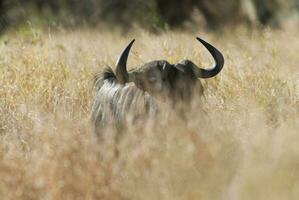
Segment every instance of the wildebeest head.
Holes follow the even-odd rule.
[[[139,68],[129,71],[127,69],[127,61],[130,50],[135,40],[131,41],[121,54],[116,64],[116,76],[120,84],[125,84],[133,81],[137,87],[155,97],[167,97],[171,99],[185,99],[190,98],[196,85],[199,85],[200,90],[202,90],[201,84],[198,80],[198,78],[210,78],[218,74],[221,70],[224,64],[224,58],[220,51],[205,41],[197,37],[196,39],[203,44],[214,58],[215,64],[211,68],[207,69],[200,68],[191,61],[189,60],[184,60],[176,64],[171,64],[164,60],[153,61],[145,64]]]
[[[194,63],[189,60],[184,60],[176,64],[171,64],[164,60],[153,61],[145,64],[133,70],[127,71],[127,59],[134,40],[128,44],[121,54],[116,64],[116,69],[115,74],[110,67],[105,69],[104,71],[96,76],[95,83],[95,97],[92,109],[92,119],[96,127],[103,127],[110,123],[114,124],[120,131],[126,123],[127,119],[134,121],[145,118],[149,115],[155,114],[160,110],[160,106],[162,102],[175,107],[175,111],[179,111],[180,115],[184,115],[185,108],[189,105],[192,97],[202,93],[202,86],[198,78],[209,78],[218,74],[222,69],[224,62],[223,56],[216,48],[199,38],[196,38],[208,49],[215,61],[215,65],[208,69],[204,69],[197,67]]]

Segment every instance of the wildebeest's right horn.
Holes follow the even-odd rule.
[[[198,37],[196,39],[204,45],[211,54],[213,56],[215,63],[211,68],[207,69],[198,68],[198,67],[194,65],[193,68],[194,71],[198,78],[208,78],[212,77],[216,75],[222,70],[224,63],[224,59],[222,53],[217,49],[213,46],[207,42]]]
[[[128,73],[126,63],[127,65],[127,60],[131,47],[133,44],[135,40],[134,38],[127,46],[123,51],[119,57],[116,64],[116,76],[119,81],[124,84],[124,83],[128,82],[129,75]]]

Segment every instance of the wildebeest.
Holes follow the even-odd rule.
[[[106,68],[103,73],[98,74],[95,79],[95,98],[92,109],[92,119],[96,129],[102,126],[109,124],[118,128],[122,128],[127,119],[136,120],[155,113],[159,110],[159,102],[165,102],[175,107],[178,103],[189,104],[194,95],[201,95],[203,91],[202,85],[198,78],[210,78],[218,74],[224,66],[224,58],[220,51],[197,36],[197,40],[203,44],[214,58],[215,63],[210,69],[204,69],[197,67],[191,60],[184,60],[176,64],[171,64],[165,60],[158,60],[147,63],[133,70],[127,71],[127,59],[131,48],[135,40],[132,40],[123,51],[117,60],[115,74],[110,67]]]

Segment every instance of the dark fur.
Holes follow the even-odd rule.
[[[188,59],[176,64],[176,67],[164,60],[159,60],[157,61],[153,61],[145,64],[139,68],[130,72],[131,76],[132,77],[130,81],[135,83],[141,89],[148,92],[152,96],[156,98],[161,99],[170,103],[174,104],[191,101],[192,96],[202,94],[202,86],[200,81],[196,76],[192,70],[188,66]],[[154,76],[155,81],[151,82],[150,79]]]
[[[200,68],[189,60],[184,60],[176,64],[171,64],[164,60],[160,60],[149,62],[131,71],[127,72],[127,61],[130,50],[135,40],[133,39],[122,52],[117,60],[115,74],[111,68],[104,69],[104,72],[96,77],[95,86],[95,100],[92,111],[92,117],[96,130],[100,126],[105,126],[112,123],[117,129],[122,128],[128,118],[134,122],[138,119],[146,119],[149,113],[155,113],[158,109],[158,102],[163,102],[171,106],[169,107],[180,115],[184,120],[189,110],[193,97],[199,97],[203,92],[203,88],[199,78],[210,78],[217,75],[223,67],[224,63],[224,58],[221,52],[210,44],[198,37],[196,39],[210,52],[215,62],[213,66],[207,69]]]
[[[180,70],[173,65],[163,60],[159,61],[153,61],[145,64],[141,67],[130,71],[130,78],[129,82],[125,84],[121,84],[111,68],[107,68],[100,74],[96,76],[94,88],[95,90],[95,99],[92,110],[92,119],[95,125],[96,130],[107,125],[111,125],[119,130],[123,129],[125,124],[130,120],[133,122],[147,118],[149,114],[155,114],[158,110],[158,102],[165,102],[175,107],[179,103],[186,105],[189,105],[193,95],[200,95],[202,92],[202,85],[191,69],[185,66],[187,61],[183,61]],[[196,88],[198,92],[194,92]],[[183,111],[180,109],[176,111]]]

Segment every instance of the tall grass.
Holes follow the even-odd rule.
[[[113,139],[113,133],[108,133],[105,142],[99,142],[94,138],[89,119],[92,96],[92,86],[94,75],[107,65],[113,66],[120,51],[133,36],[137,40],[129,59],[129,65],[133,66],[155,59],[166,59],[174,63],[186,57],[206,66],[212,63],[209,54],[196,41],[193,35],[188,33],[170,32],[157,36],[141,31],[123,37],[118,33],[110,33],[86,30],[51,33],[8,34],[0,43],[0,199],[7,199],[299,199],[299,92],[298,55],[299,49],[298,30],[275,31],[271,30],[257,31],[240,30],[228,31],[218,35],[204,32],[198,34],[223,51],[226,61],[223,71],[215,78],[202,81],[205,89],[204,96],[194,100],[195,109],[189,114],[187,127],[174,116],[150,122],[142,128],[130,127],[118,142]],[[119,155],[115,157],[115,148],[119,151]]]

